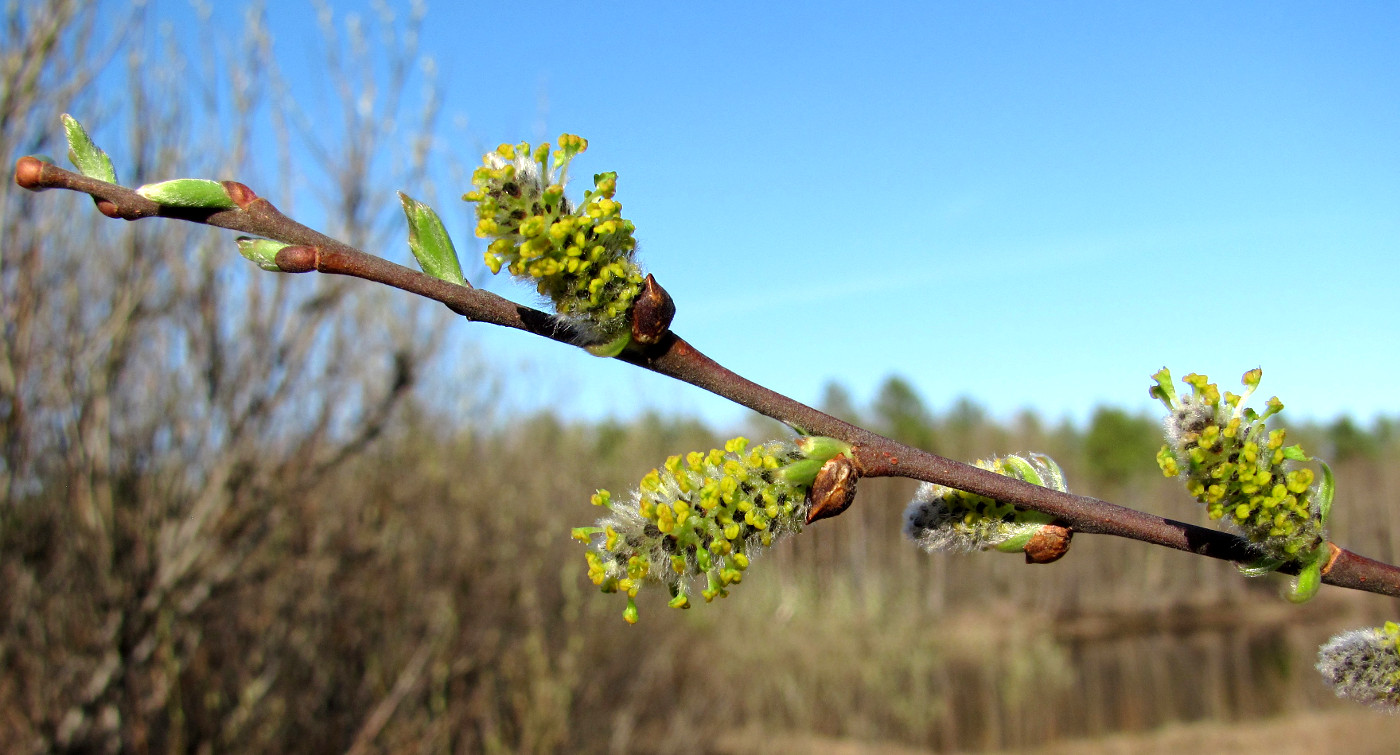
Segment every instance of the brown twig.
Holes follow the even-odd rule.
[[[833,437],[852,444],[855,464],[861,477],[897,476],[945,485],[1050,514],[1072,532],[1113,535],[1224,560],[1247,563],[1258,557],[1245,540],[1230,534],[1148,514],[1096,499],[1048,489],[910,447],[840,420],[739,376],[711,359],[668,330],[649,345],[634,344],[616,358],[626,362],[689,383],[806,432]],[[442,303],[470,320],[514,328],[567,344],[580,345],[580,333],[561,319],[481,290],[449,283],[348,246],[295,222],[240,183],[225,183],[238,209],[197,211],[162,206],[126,188],[83,176],[25,156],[16,164],[16,183],[33,191],[56,188],[90,194],[105,215],[132,220],[149,217],[168,217],[230,229],[294,245],[279,252],[276,263],[286,272],[318,272],[351,276],[395,287]],[[1330,545],[1336,551],[1322,579],[1326,584],[1400,597],[1400,569]]]

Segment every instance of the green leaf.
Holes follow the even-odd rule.
[[[241,255],[253,262],[264,270],[276,272],[282,271],[275,260],[278,251],[290,245],[281,242],[249,237],[238,237],[236,241]]]
[[[1027,528],[1015,535],[993,546],[994,550],[1004,553],[1014,553],[1023,552],[1025,547],[1038,532],[1039,528]]]
[[[1044,527],[1054,521],[1054,517],[1043,512],[1029,511],[1017,512],[1014,523],[1005,523],[999,526],[1015,531],[1010,537],[992,546],[994,550],[1004,553],[1022,553],[1030,542],[1043,531]]]
[[[135,190],[139,195],[164,206],[194,209],[207,209],[211,210],[234,209],[236,205],[220,182],[204,179],[177,179],[158,183],[144,185]]]
[[[823,465],[825,464],[825,460],[807,458],[795,461],[783,467],[777,471],[777,475],[789,484],[796,486],[810,486]]]
[[[1296,461],[1308,461],[1309,458],[1299,445],[1294,445],[1282,449],[1284,458]]]
[[[1170,371],[1165,366],[1151,376],[1158,384],[1149,388],[1149,396],[1156,398],[1163,402],[1169,411],[1174,410],[1177,400]]]
[[[806,436],[796,441],[799,450],[805,458],[818,460],[824,462],[838,455],[848,453],[852,450],[850,444],[835,438],[820,436]]]
[[[95,145],[82,125],[71,116],[65,113],[62,119],[69,147],[69,159],[82,175],[111,183],[116,183],[115,172],[109,156]]]
[[[1307,602],[1317,593],[1321,583],[1321,569],[1325,560],[1324,553],[1327,549],[1325,545],[1312,556],[1301,570],[1294,581],[1290,590],[1286,596],[1289,601],[1295,603]]]
[[[1003,458],[1002,463],[1007,467],[1011,477],[1043,487],[1044,481],[1032,465],[1026,459],[1012,455]]]
[[[1335,494],[1336,485],[1334,475],[1329,465],[1317,459],[1322,469],[1323,478],[1318,490],[1317,498],[1320,521],[1325,527],[1328,521]]]
[[[1258,577],[1266,575],[1275,571],[1286,562],[1265,556],[1262,556],[1257,559],[1249,563],[1236,563],[1236,567],[1241,574],[1248,577]]]
[[[1058,491],[1067,491],[1068,489],[1063,471],[1056,461],[1048,455],[1031,452],[1030,458],[1041,463],[1050,477],[1039,484]]]
[[[630,332],[625,332],[609,341],[587,345],[584,348],[587,352],[595,356],[607,358],[616,356],[622,352],[631,342],[631,336]]]
[[[467,285],[461,270],[459,259],[452,241],[439,217],[432,208],[399,191],[399,195],[409,226],[409,246],[424,273],[439,279],[462,286]]]
[[[1033,510],[1018,510],[1014,517],[1014,521],[1018,524],[1027,524],[1042,525],[1049,524],[1055,521],[1056,517],[1052,515],[1042,512]]]

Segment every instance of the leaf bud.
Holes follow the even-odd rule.
[[[172,180],[140,186],[135,191],[143,197],[163,206],[187,209],[220,210],[235,209],[237,206],[221,182],[211,180],[186,178]]]

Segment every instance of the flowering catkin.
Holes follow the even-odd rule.
[[[1182,381],[1192,388],[1190,395],[1178,396],[1173,389],[1170,372],[1164,368],[1153,376],[1157,383],[1149,392],[1170,410],[1164,424],[1166,442],[1156,458],[1165,476],[1181,476],[1189,493],[1206,507],[1209,517],[1230,523],[1267,557],[1280,561],[1293,561],[1315,551],[1325,540],[1325,521],[1330,499],[1330,487],[1324,490],[1330,474],[1316,487],[1314,471],[1296,463],[1310,459],[1298,445],[1285,446],[1286,430],[1267,428],[1265,420],[1284,409],[1277,397],[1271,398],[1262,414],[1243,405],[1261,382],[1262,370],[1255,369],[1245,373],[1243,394],[1223,393],[1203,375],[1189,374]]]
[[[1383,627],[1354,630],[1336,636],[1321,647],[1316,667],[1339,697],[1349,698],[1391,712],[1400,711],[1400,626],[1393,622],[1386,622]]]
[[[504,144],[483,157],[484,165],[473,172],[474,189],[462,198],[476,203],[477,236],[491,240],[483,259],[493,274],[504,268],[518,279],[534,284],[538,292],[551,300],[556,311],[584,329],[589,337],[614,344],[613,354],[627,344],[627,314],[646,278],[633,258],[637,246],[632,223],[621,216],[622,204],[614,199],[618,177],[612,172],[595,175],[595,188],[586,192],[582,203],[576,209],[564,195],[569,162],[588,147],[583,138],[564,133],[559,140],[559,148],[551,153],[550,145]]]
[[[637,620],[635,597],[646,580],[661,582],[669,588],[672,607],[689,608],[690,582],[703,577],[706,585],[700,592],[706,602],[727,595],[729,587],[740,582],[754,555],[784,534],[801,532],[808,507],[807,492],[823,463],[850,450],[849,445],[830,438],[806,437],[795,442],[775,441],[750,449],[748,440],[739,436],[725,443],[724,448],[669,457],[663,466],[646,474],[628,502],[615,502],[607,490],[597,490],[591,501],[610,510],[594,527],[575,528],[573,536],[591,547],[586,555],[589,578],[605,592],[623,592],[629,596],[624,616],[630,623]]]
[[[904,533],[926,551],[964,552],[994,548],[1008,552],[1020,551],[1043,526],[1054,520],[1050,515],[1001,502],[988,497],[944,486],[924,482],[906,509]],[[1067,489],[1061,469],[1050,457],[1032,453],[1028,458],[1015,455],[975,461],[977,467],[1063,492]]]

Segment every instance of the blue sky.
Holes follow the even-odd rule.
[[[447,95],[443,136],[462,152],[572,132],[590,139],[574,175],[617,169],[625,214],[637,224],[643,263],[676,298],[675,331],[739,373],[805,401],[817,401],[827,381],[839,381],[864,402],[890,373],[907,377],[937,412],[968,395],[1002,418],[1028,406],[1049,417],[1084,418],[1098,403],[1148,409],[1147,377],[1161,366],[1206,373],[1231,386],[1248,367],[1264,368],[1263,396],[1279,394],[1298,419],[1400,413],[1395,341],[1400,319],[1392,272],[1400,250],[1400,5],[1392,3],[801,3],[439,3],[430,6],[421,48],[433,58]],[[628,416],[642,407],[693,413],[727,425],[744,412],[690,387],[516,333],[461,323],[465,336],[500,364],[528,366],[508,400],[521,408],[549,402],[573,417]],[[298,42],[311,26],[310,8],[290,3],[269,10],[280,65],[296,81],[313,56]],[[465,257],[480,253],[461,214],[457,243]],[[500,280],[492,290],[526,302],[532,292]],[[190,14],[183,2],[164,0],[176,22]],[[295,85],[314,98],[318,83],[308,75]],[[365,10],[365,3],[334,3],[338,14]],[[215,11],[238,19],[232,3]]]

